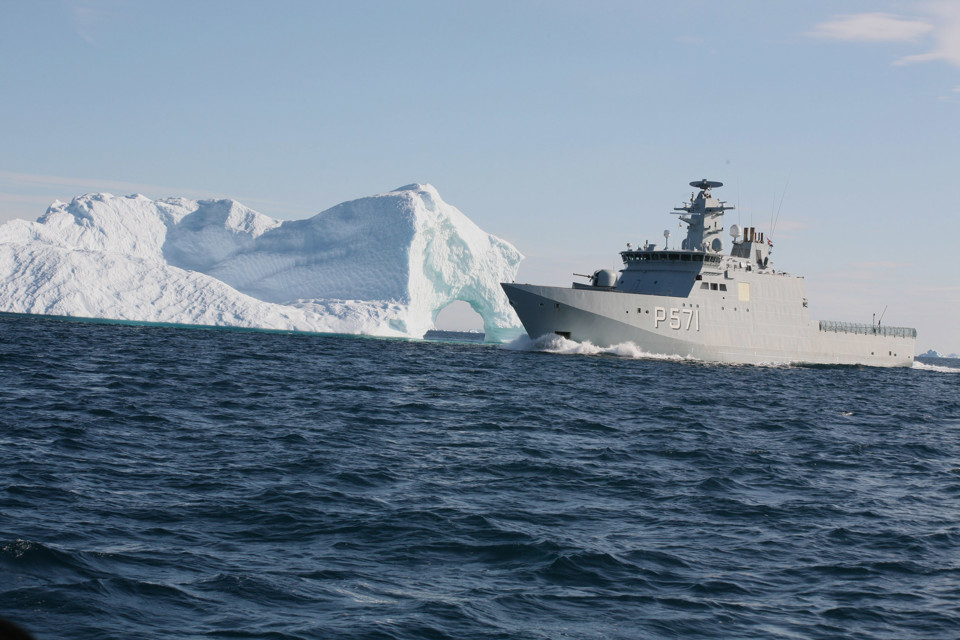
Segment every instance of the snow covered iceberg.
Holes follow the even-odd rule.
[[[35,223],[17,219],[0,227],[0,311],[151,322],[417,337],[433,327],[438,313],[453,301],[466,301],[482,317],[488,342],[515,336],[521,327],[498,283],[514,279],[522,256],[512,245],[481,230],[459,210],[443,201],[433,186],[414,184],[387,193],[343,203],[306,220],[277,221],[231,200],[194,201],[178,197],[153,201],[141,195],[121,197],[105,194],[82,195],[69,203],[55,202]]]

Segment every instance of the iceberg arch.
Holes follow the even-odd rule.
[[[278,221],[230,200],[194,201],[179,197],[153,201],[143,196],[85,195],[68,203],[56,202],[34,223],[16,220],[0,227],[0,311],[143,321],[419,337],[433,327],[438,313],[453,301],[465,301],[482,317],[487,340],[507,339],[520,331],[519,323],[498,283],[514,280],[522,255],[507,242],[483,231],[458,209],[444,202],[432,185],[411,184],[387,193],[345,202],[306,220]]]

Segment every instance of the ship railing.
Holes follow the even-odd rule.
[[[835,321],[819,321],[819,330],[823,332],[846,333],[869,335],[877,335],[893,337],[912,338],[916,338],[917,332],[915,328],[878,325]]]

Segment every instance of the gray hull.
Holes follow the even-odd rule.
[[[772,363],[851,364],[892,367],[912,366],[916,333],[879,327],[813,322],[802,302],[802,283],[798,278],[742,274],[740,281],[751,285],[746,296],[738,295],[736,287],[726,294],[695,289],[685,296],[648,295],[594,287],[571,288],[503,283],[502,287],[529,335],[534,338],[546,335],[556,335],[604,347],[630,342],[646,353],[729,363]]]

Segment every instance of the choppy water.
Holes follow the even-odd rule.
[[[960,377],[947,368],[744,367],[512,350],[466,342],[425,342],[107,325],[0,316],[0,613],[43,638],[954,638],[960,629]]]

